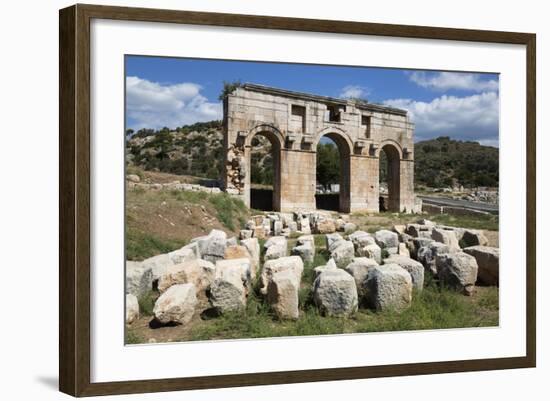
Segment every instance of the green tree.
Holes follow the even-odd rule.
[[[326,190],[332,184],[340,183],[340,156],[337,147],[331,143],[319,143],[317,146],[317,182],[323,186]]]
[[[219,96],[219,101],[223,101],[225,97],[229,94],[230,94],[237,88],[242,86],[243,85],[240,80],[235,81],[231,82],[224,81],[222,90]]]

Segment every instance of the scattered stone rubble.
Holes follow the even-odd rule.
[[[172,190],[187,191],[211,193],[215,194],[223,192],[219,187],[209,187],[197,184],[186,183],[182,183],[178,180],[167,183],[160,183],[142,182],[139,176],[135,174],[128,174],[126,177],[126,184],[129,189],[140,190]]]
[[[261,295],[277,319],[300,319],[300,288],[311,284],[302,283],[303,270],[315,260],[316,250],[314,234],[324,234],[324,252],[330,256],[327,264],[313,268],[312,299],[321,314],[327,316],[350,317],[360,308],[367,307],[377,311],[393,310],[400,311],[410,306],[414,295],[424,288],[425,278],[428,274],[441,285],[467,295],[474,293],[476,284],[498,285],[499,271],[499,249],[487,246],[488,241],[482,231],[439,225],[424,219],[412,224],[394,226],[391,230],[381,230],[371,233],[355,229],[349,232],[350,224],[342,218],[333,218],[328,212],[275,213],[253,216],[240,233],[239,239],[229,238],[222,230],[213,230],[207,235],[193,239],[188,245],[169,253],[155,256],[140,262],[128,261],[126,265],[126,321],[129,325],[139,319],[139,299],[155,289],[160,295],[154,306],[154,317],[160,324],[185,324],[206,312],[220,314],[245,310],[248,296],[254,291]],[[296,245],[289,249],[289,239],[296,239]]]

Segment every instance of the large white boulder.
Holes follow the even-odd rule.
[[[353,260],[354,256],[354,244],[350,241],[342,240],[336,242],[331,245],[330,253],[331,257],[339,268],[342,268],[346,266]]]
[[[439,279],[443,284],[449,287],[461,292],[466,295],[472,295],[477,280],[478,268],[476,260],[473,256],[463,252],[457,252],[453,253],[438,255],[436,259],[436,266]]]
[[[299,299],[298,295],[299,291],[300,283],[297,279],[296,275],[290,270],[283,270],[273,274],[270,278],[267,288],[267,301],[271,308],[279,319],[289,319],[296,320],[299,316]]]
[[[441,228],[434,228],[432,231],[432,239],[436,241],[444,244],[448,246],[450,252],[455,252],[460,250],[459,242],[456,235],[454,231],[452,230]]]
[[[291,252],[292,255],[296,255],[301,257],[304,262],[312,263],[314,261],[315,253],[315,249],[311,244],[311,242],[307,242],[302,245],[298,245],[293,248]]]
[[[412,301],[412,279],[410,274],[397,264],[390,263],[371,268],[367,277],[364,283],[366,287],[367,299],[369,305],[374,309],[378,311],[395,310],[399,311],[408,308]]]
[[[267,288],[270,280],[275,273],[288,270],[292,273],[298,283],[301,282],[301,279],[304,268],[302,259],[298,256],[288,256],[266,261],[263,266],[260,276],[260,292],[265,295],[267,294]]]
[[[359,231],[354,231],[354,232],[348,235],[348,239],[354,243],[355,244],[358,239],[362,237],[368,237],[372,238],[372,242],[369,243],[374,243],[374,239],[370,233],[364,231],[358,230]],[[366,245],[366,242],[365,244],[362,245]]]
[[[250,258],[239,258],[237,259],[220,260],[216,262],[215,267],[216,273],[216,277],[223,276],[223,272],[226,270],[236,270],[240,272],[241,280],[246,289],[250,286],[252,282],[252,264]]]
[[[193,284],[196,291],[196,296],[199,304],[202,309],[206,308],[208,304],[207,292],[215,277],[215,267],[213,263],[200,259],[195,259],[175,265],[169,266],[166,272],[158,281],[158,290],[162,294],[172,286],[178,284]]]
[[[224,259],[228,260],[233,259],[239,259],[246,258],[250,260],[251,277],[256,277],[256,265],[255,258],[253,258],[247,247],[243,245],[233,245],[227,247],[224,255]]]
[[[272,236],[274,237],[270,237],[264,244],[264,249],[266,250],[270,247],[277,244],[284,245],[288,244],[287,243],[287,239],[283,236]]]
[[[252,268],[251,274],[253,279],[256,277],[258,270],[260,266],[260,256],[261,252],[259,242],[257,238],[251,238],[247,239],[241,240],[241,245],[245,247],[248,251],[251,257],[252,264],[251,268]]]
[[[281,221],[274,221],[273,224],[273,234],[276,236],[280,236],[283,229],[283,222]]]
[[[196,250],[191,247],[187,246],[185,246],[177,250],[173,251],[168,254],[173,264],[179,264],[190,260],[197,259],[197,257]]]
[[[190,243],[181,248],[181,250],[187,249],[191,249],[195,255],[196,260],[201,258],[200,250],[198,242],[190,242]]]
[[[143,266],[147,268],[151,268],[153,277],[153,281],[158,280],[166,271],[168,267],[174,264],[173,260],[169,254],[161,254],[148,258],[141,262]]]
[[[321,234],[334,233],[336,230],[335,220],[329,217],[320,217],[315,223],[315,232]]]
[[[298,225],[298,230],[303,234],[311,234],[311,228],[310,221],[308,217],[302,217],[297,220]]]
[[[189,284],[181,284],[173,285],[160,296],[155,303],[153,311],[156,320],[163,324],[173,323],[184,324],[190,322],[193,317],[197,303],[196,290],[193,284],[187,283]]]
[[[375,244],[370,244],[357,249],[357,253],[356,251],[357,256],[362,257],[366,257],[375,260],[379,265],[382,261],[382,251],[380,247],[376,244],[374,243]]]
[[[153,275],[151,267],[146,267],[142,262],[128,261],[126,263],[126,293],[132,294],[138,298],[145,295],[152,290]]]
[[[344,224],[344,232],[346,233],[350,233],[356,231],[357,227],[356,223],[348,222]]]
[[[380,230],[375,232],[374,237],[377,244],[382,248],[397,248],[399,243],[398,234],[389,230]]]
[[[287,256],[287,246],[279,243],[271,245],[269,248],[268,247],[264,255],[264,261],[266,261],[276,259]]]
[[[247,291],[243,282],[242,275],[242,269],[238,266],[232,264],[216,270],[216,277],[210,288],[210,302],[215,311],[221,314],[229,312],[243,310],[246,306],[246,301]]]
[[[328,316],[339,316],[346,317],[356,312],[358,305],[358,297],[357,290],[354,278],[348,273],[341,269],[327,269],[318,275],[313,284],[313,299],[321,314]]]
[[[414,290],[422,291],[424,284],[424,273],[425,269],[423,265],[419,262],[412,259],[406,256],[398,255],[392,255],[388,258],[384,259],[384,264],[397,264],[408,272],[411,276]]]
[[[500,253],[499,248],[478,245],[465,248],[463,251],[475,258],[478,266],[478,281],[483,284],[488,285],[499,285],[499,263]]]
[[[266,251],[264,257],[265,261],[287,256],[287,252],[288,248],[287,243],[287,239],[283,236],[277,236],[269,238],[265,243],[263,248],[267,250]]]
[[[333,244],[343,240],[343,238],[340,234],[336,233],[330,233],[325,235],[326,250],[330,251],[331,247]]]
[[[136,296],[132,294],[126,294],[126,324],[130,324],[139,319],[139,305],[138,300]]]
[[[416,253],[416,259],[429,271],[435,276],[437,275],[436,260],[437,255],[449,253],[449,247],[443,243],[432,241],[426,245],[419,248]]]
[[[227,244],[227,236],[225,232],[220,230],[213,229],[208,235],[192,239],[191,242],[198,244],[199,249],[202,259],[210,261],[214,263],[218,260],[223,259],[225,251]]]
[[[356,257],[343,269],[350,274],[354,278],[359,298],[362,298],[366,295],[364,290],[365,288],[363,284],[367,277],[369,270],[375,266],[378,266],[378,264],[374,259],[370,259],[365,257]]]

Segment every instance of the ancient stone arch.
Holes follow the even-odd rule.
[[[316,146],[323,136],[328,136],[336,142],[341,152],[342,174],[340,197],[340,208],[342,212],[368,211],[379,211],[379,156],[382,149],[391,154],[392,172],[392,193],[389,202],[391,210],[411,212],[420,209],[414,195],[414,170],[413,137],[414,126],[409,120],[405,110],[367,103],[296,92],[254,84],[246,84],[237,88],[224,98],[224,141],[226,169],[223,175],[224,188],[228,193],[241,197],[246,204],[250,206],[250,149],[254,135],[263,135],[271,141],[274,157],[274,179],[273,210],[288,211],[315,208],[316,176]]]
[[[318,144],[323,137],[329,137],[336,145],[339,152],[340,169],[339,196],[339,209],[343,211],[349,210],[351,198],[350,194],[351,170],[351,156],[353,152],[353,143],[351,139],[343,129],[335,127],[328,127],[317,133],[315,143],[312,149],[316,149]],[[313,167],[316,174],[317,162],[317,157],[313,166]]]

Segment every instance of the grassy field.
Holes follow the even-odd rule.
[[[128,260],[142,260],[148,257],[174,250],[184,245],[192,238],[207,234],[212,229],[221,229],[232,235],[236,235],[250,214],[243,202],[224,193],[218,194],[212,194],[201,192],[166,190],[155,191],[151,190],[129,189],[126,194],[126,256]]]
[[[202,319],[197,315],[189,325],[184,326],[162,327],[153,329],[150,325],[152,306],[156,295],[151,294],[139,302],[143,315],[139,321],[129,326],[126,336],[127,343],[182,341],[271,337],[373,332],[496,326],[499,322],[499,295],[497,287],[477,287],[473,296],[467,297],[453,291],[441,287],[431,277],[427,277],[424,291],[414,293],[411,307],[403,312],[375,312],[362,308],[349,319],[324,317],[319,314],[313,303],[312,296],[313,268],[326,263],[328,255],[324,247],[324,235],[315,235],[316,255],[313,263],[305,265],[299,296],[301,315],[297,321],[280,321],[276,319],[263,299],[255,289],[249,295],[246,310],[209,319]],[[289,248],[294,246],[294,240],[289,240]]]
[[[474,229],[480,229],[494,231],[498,231],[499,227],[499,222],[498,215],[486,214],[488,215],[481,214],[473,216],[463,216],[444,214],[412,214],[384,212],[374,214],[364,213],[353,213],[351,216],[352,221],[366,231],[373,232],[384,228],[389,229],[392,225],[414,223],[421,219],[427,219],[435,222],[439,224]]]

